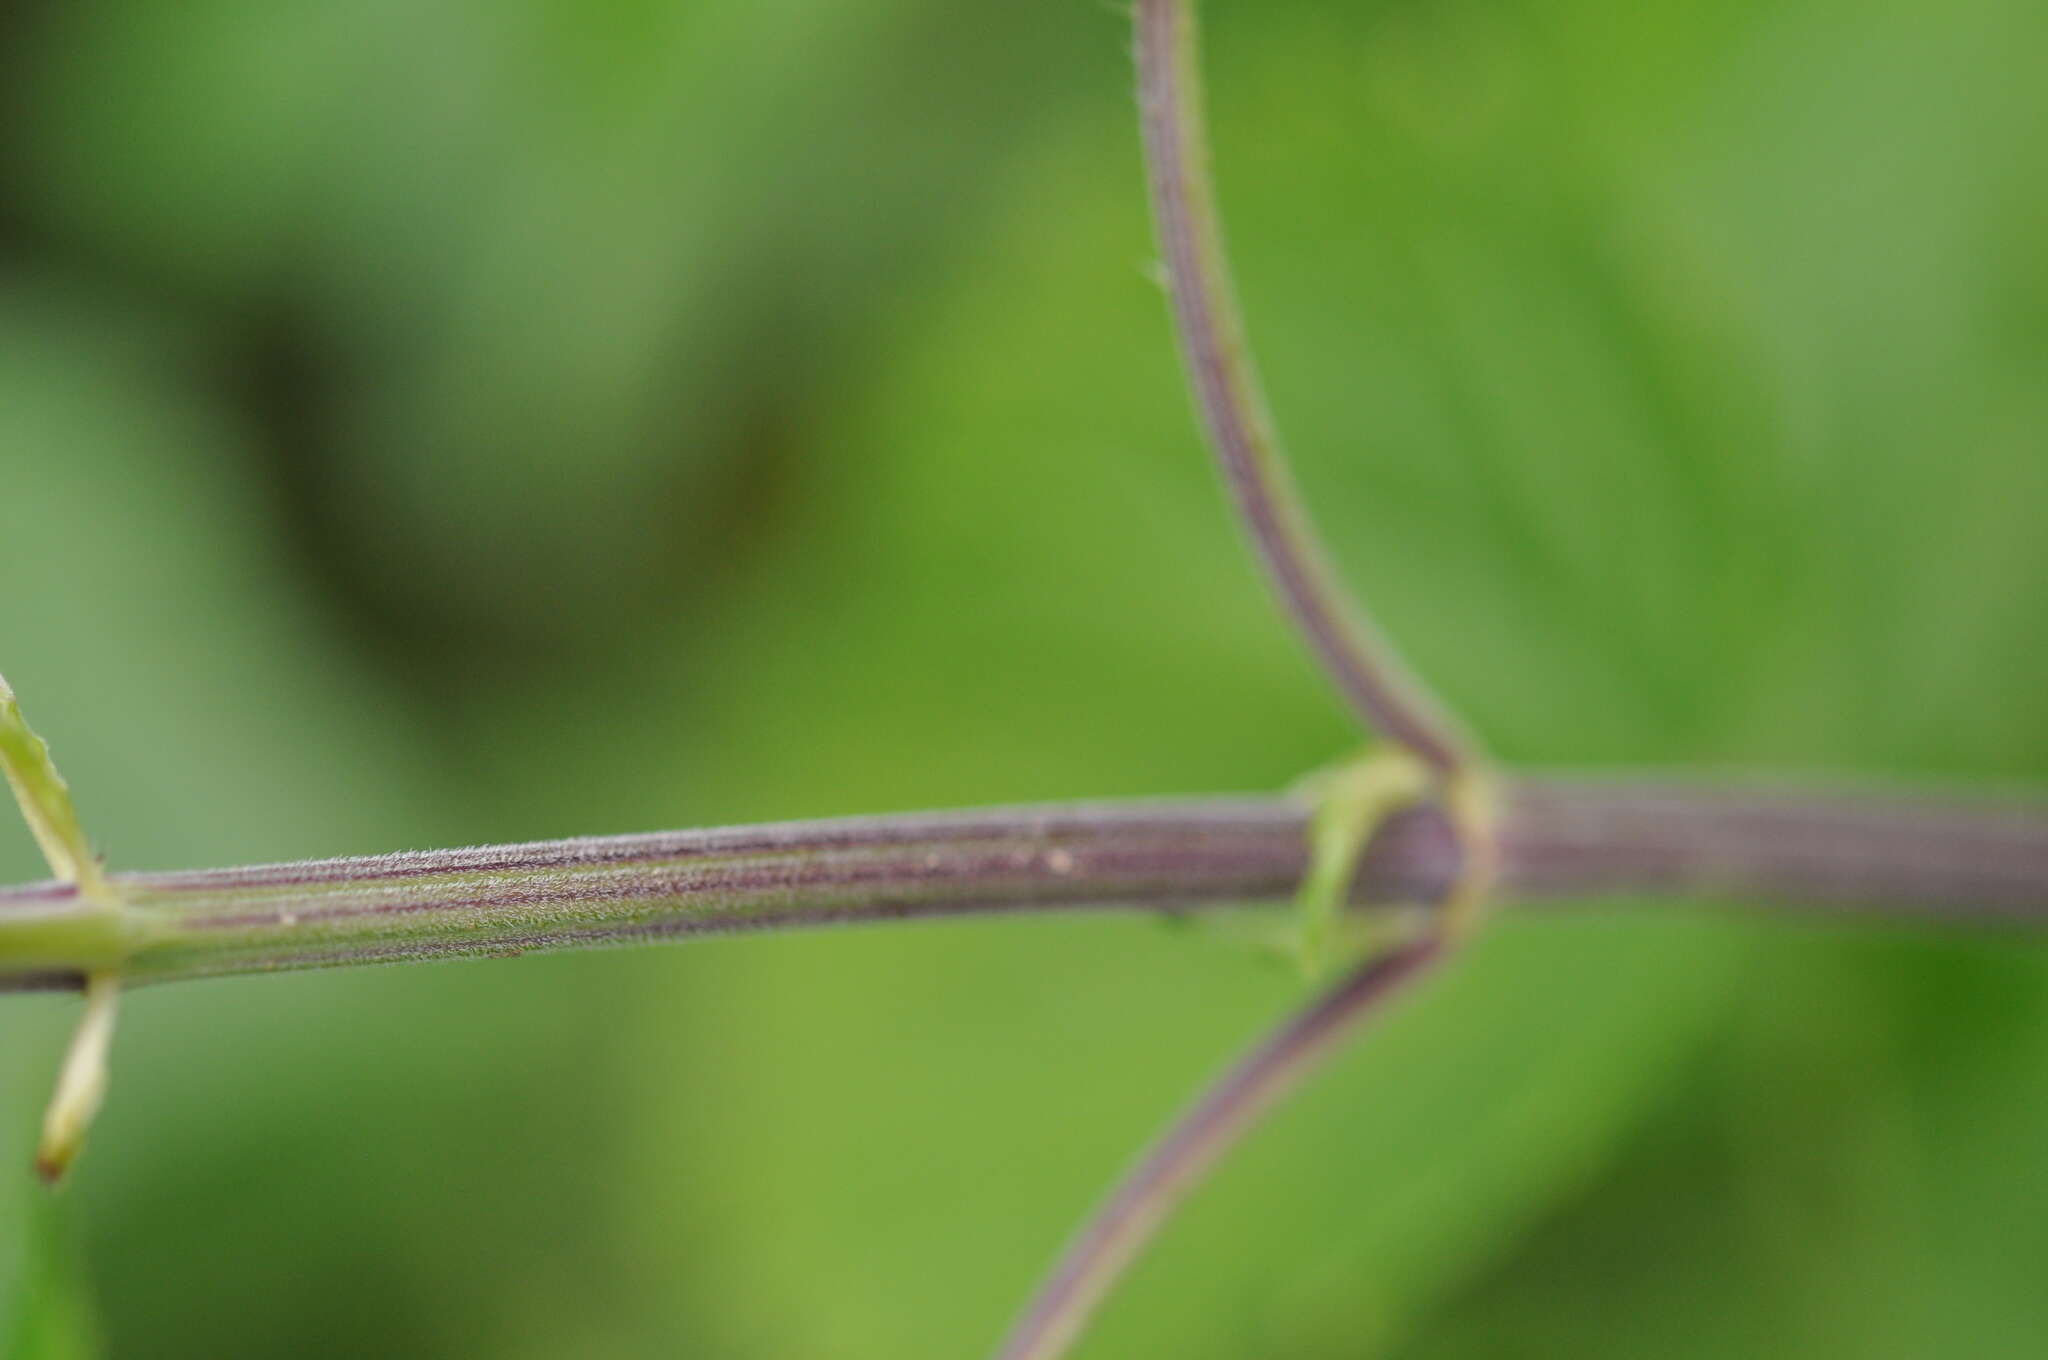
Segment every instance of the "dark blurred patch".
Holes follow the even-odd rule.
[[[21,153],[21,142],[33,114],[23,74],[30,49],[28,38],[39,12],[50,7],[29,0],[0,0],[0,267],[51,249],[51,242],[32,227],[21,198],[15,168]]]
[[[740,361],[757,349],[741,337],[719,350],[733,371],[719,389],[729,402],[728,439],[709,457],[673,458],[655,498],[677,521],[700,530],[657,539],[661,554],[592,582],[583,608],[476,612],[462,607],[466,597],[392,588],[393,578],[369,561],[359,524],[340,513],[354,483],[340,423],[348,404],[361,399],[347,358],[300,293],[280,291],[225,328],[220,370],[223,390],[259,433],[263,464],[254,470],[271,490],[281,538],[298,572],[354,645],[430,697],[449,700],[475,694],[480,681],[515,675],[523,687],[613,663],[612,650],[632,647],[634,638],[618,629],[618,619],[656,608],[671,620],[688,617],[749,566],[771,538],[787,498],[816,376],[787,348],[772,372]]]

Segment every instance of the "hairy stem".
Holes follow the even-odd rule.
[[[230,974],[644,942],[695,935],[966,914],[1088,909],[1175,910],[1288,902],[1307,866],[1307,805],[1289,797],[1127,802],[880,817],[589,839],[207,871],[110,875],[125,907],[117,918],[60,882],[0,889],[0,989],[78,988],[87,973],[116,967],[128,984]],[[2005,921],[2048,927],[2048,806],[2039,801],[1907,798],[1767,785],[1585,777],[1530,777],[1502,782],[1497,829],[1497,903],[1673,899],[1884,914],[1932,923]],[[1392,816],[1369,845],[1349,899],[1357,904],[1437,903],[1454,888],[1462,869],[1458,839],[1441,807],[1426,805]]]
[[[1239,515],[1271,582],[1304,639],[1357,713],[1384,738],[1413,752],[1443,776],[1463,769],[1471,760],[1469,740],[1406,668],[1343,586],[1307,513],[1274,433],[1234,297],[1208,165],[1195,26],[1187,0],[1137,0],[1134,18],[1141,124],[1151,198],[1182,355],[1204,425]]]
[[[1107,1292],[1182,1199],[1260,1116],[1448,953],[1444,937],[1435,931],[1371,959],[1295,1014],[1220,1077],[1140,1159],[1073,1241],[998,1351],[996,1360],[1053,1360],[1067,1351]]]

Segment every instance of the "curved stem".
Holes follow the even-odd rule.
[[[1208,165],[1194,20],[1188,0],[1136,0],[1135,29],[1139,98],[1150,193],[1183,358],[1205,427],[1238,513],[1274,588],[1311,649],[1357,713],[1385,738],[1417,754],[1442,776],[1457,772],[1471,760],[1471,745],[1452,720],[1405,668],[1343,586],[1312,524],[1278,445],[1235,303]]]
[[[1067,1351],[1108,1290],[1155,1234],[1158,1227],[1204,1175],[1258,1119],[1312,1070],[1448,954],[1445,937],[1434,931],[1371,959],[1292,1016],[1213,1084],[1138,1161],[1072,1242],[997,1352],[997,1360],[1053,1360]]]

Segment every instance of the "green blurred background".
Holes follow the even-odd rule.
[[[1121,15],[1097,0],[972,5],[936,0],[113,0],[0,4],[0,664],[56,750],[97,838],[121,868],[197,866],[510,839],[1034,799],[1276,788],[1352,741],[1345,719],[1268,606],[1198,449],[1151,268]],[[1222,0],[1206,6],[1221,183],[1255,337],[1305,481],[1342,557],[1408,651],[1509,760],[1585,765],[1774,764],[1941,779],[2048,775],[2048,173],[2048,10],[2034,0]],[[1142,920],[1046,919],[720,941],[641,951],[175,986],[127,1004],[111,1100],[73,1186],[52,1200],[29,1182],[26,1149],[76,1002],[8,997],[0,1007],[0,1334],[29,1356],[964,1357],[988,1345],[1092,1196],[1202,1077],[1298,994],[1287,973],[1231,942]],[[1263,1129],[1144,1262],[1083,1351],[1088,1357],[2039,1356],[2048,1332],[2048,953],[2025,939],[1818,926],[1664,907],[1506,921],[1467,965]],[[26,835],[3,834],[0,882],[41,876]]]

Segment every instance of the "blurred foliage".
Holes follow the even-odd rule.
[[[1027,799],[1276,787],[1349,745],[1347,724],[1264,600],[1197,446],[1150,267],[1120,15],[1096,2],[971,7],[926,0],[50,3],[0,5],[0,659],[118,867],[196,866],[489,840]],[[2047,11],[2034,1],[1217,0],[1206,7],[1221,184],[1255,338],[1314,504],[1393,632],[1508,759],[1580,763],[1775,763],[1944,779],[2048,775],[2048,262]],[[109,1107],[71,1190],[43,1198],[24,1151],[71,1009],[62,999],[7,999],[0,1041],[0,1336],[28,1355],[250,1356],[961,1356],[989,1342],[1090,1198],[1199,1079],[1291,1000],[1293,981],[1233,950],[1143,921],[970,923],[167,989],[128,1003]],[[2048,957],[2027,940],[1785,925],[1668,909],[1506,922],[1467,964],[1260,1132],[1110,1306],[1088,1356],[2037,1355],[2048,1345]],[[0,878],[39,875],[26,835],[0,837]]]

